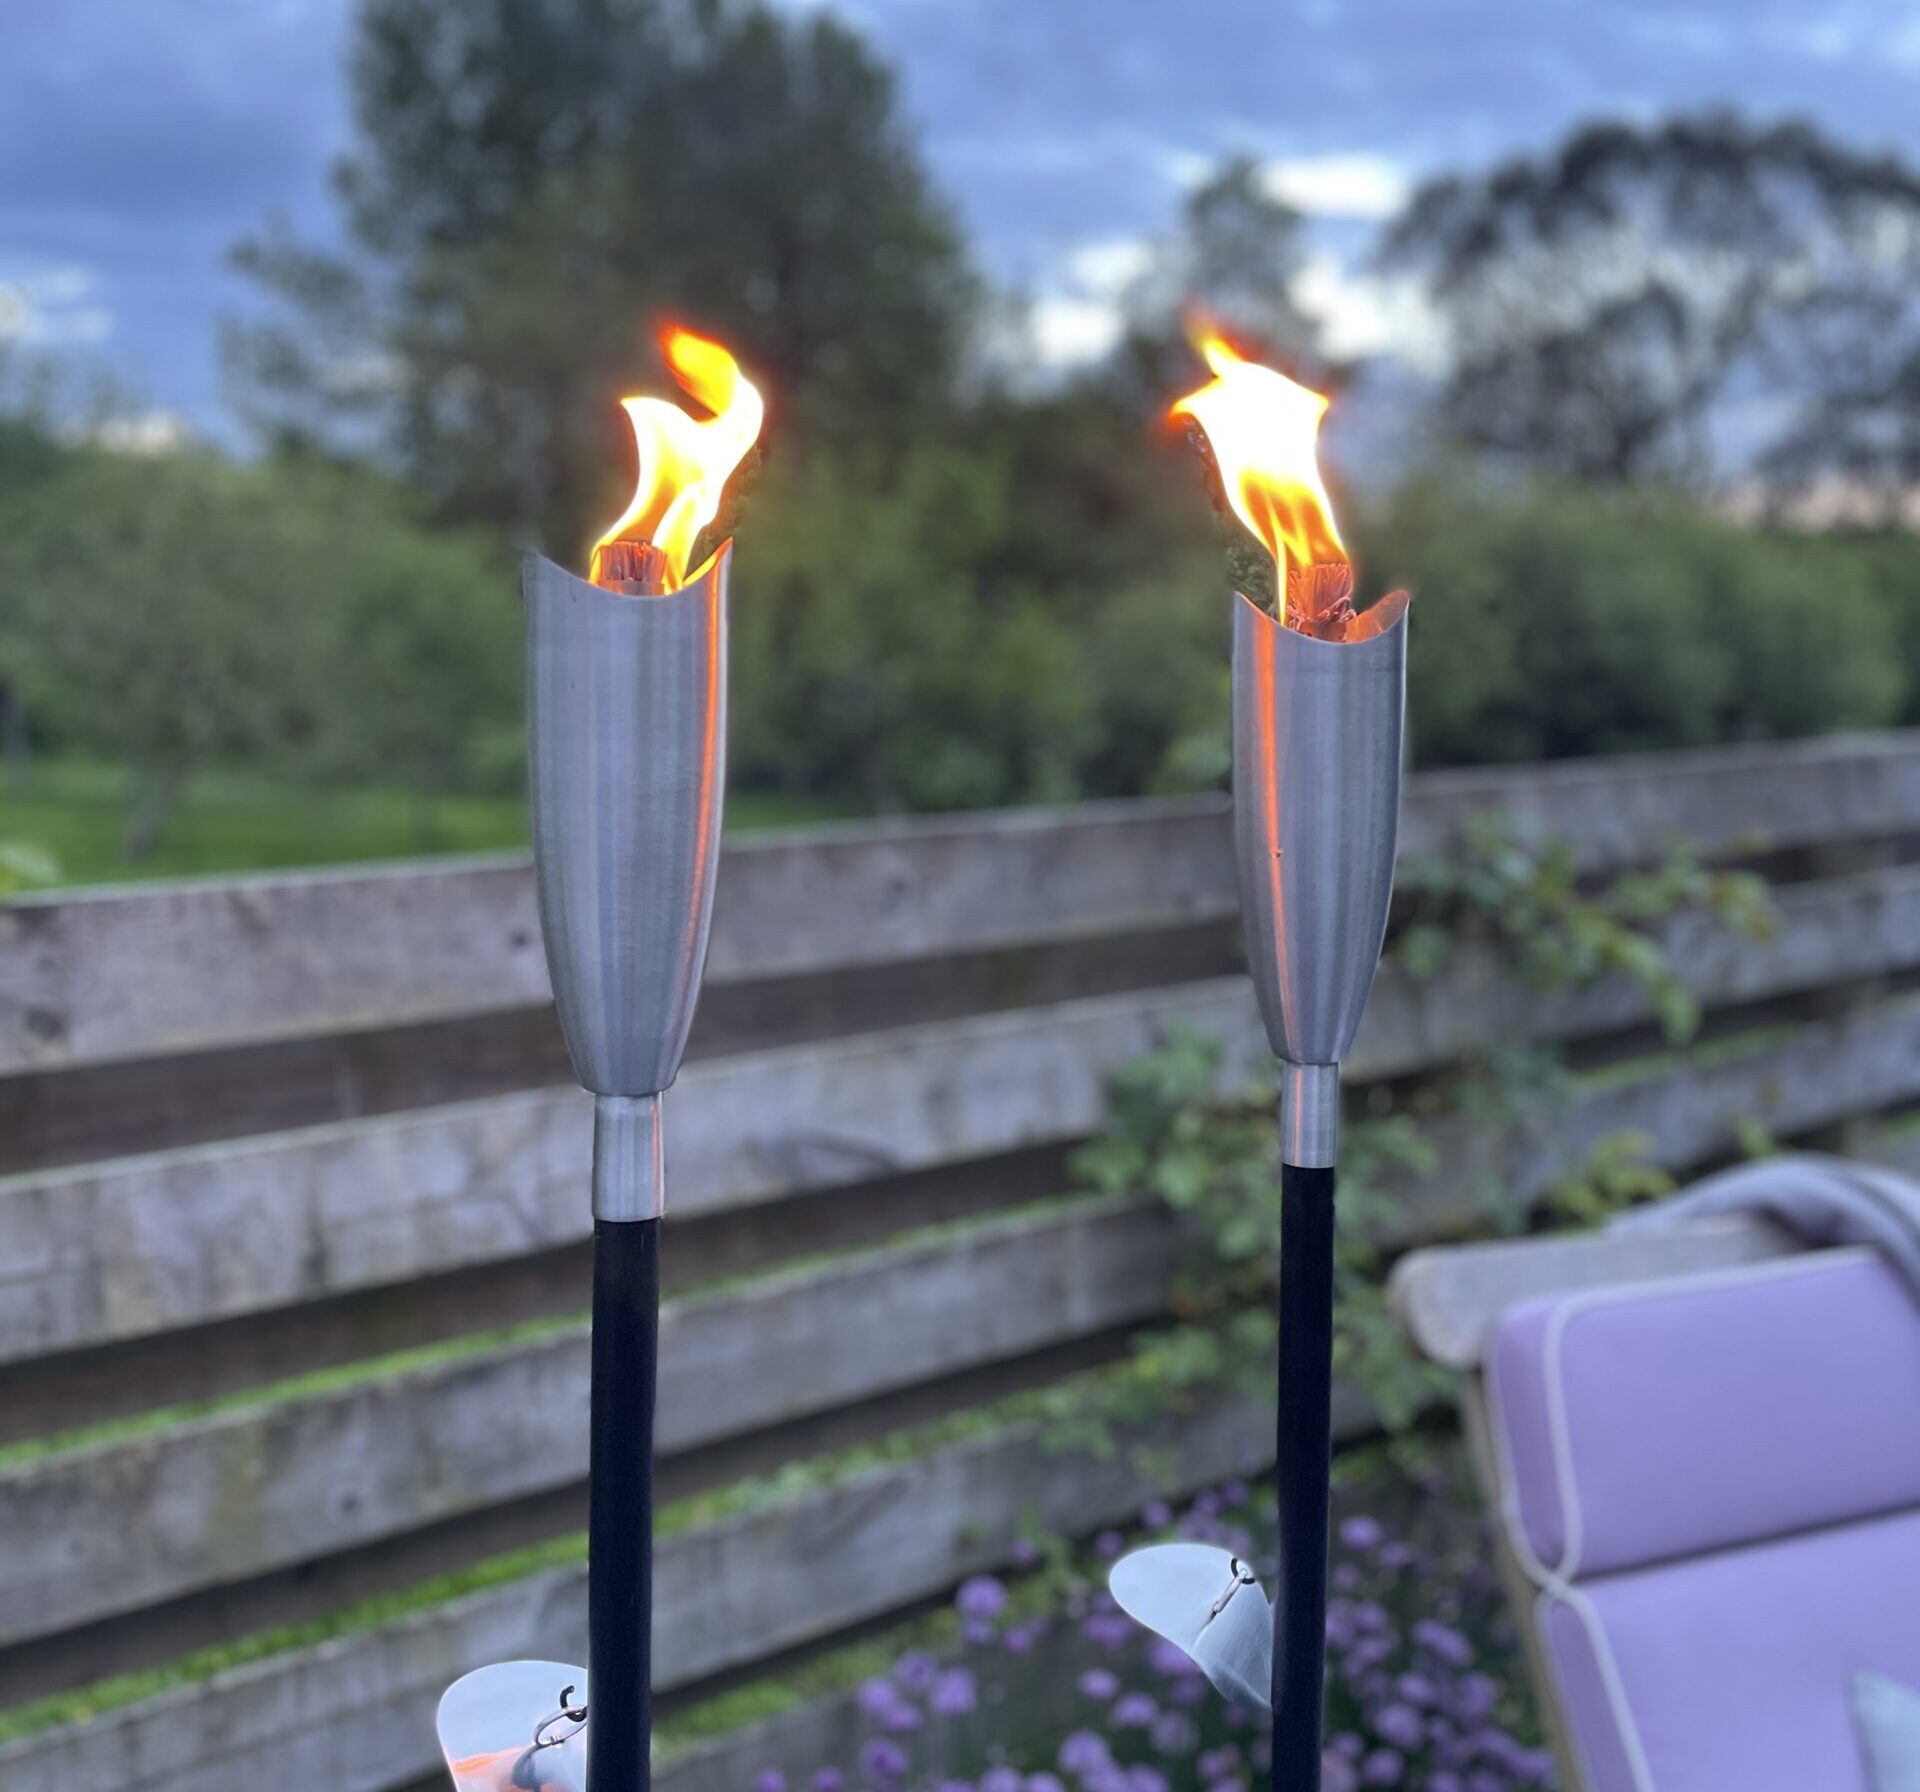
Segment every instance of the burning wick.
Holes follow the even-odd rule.
[[[1195,343],[1215,377],[1209,384],[1175,402],[1168,418],[1188,420],[1198,448],[1215,472],[1234,515],[1274,556],[1280,600],[1276,615],[1287,627],[1317,639],[1349,643],[1368,640],[1392,624],[1411,601],[1405,590],[1393,593],[1362,613],[1353,607],[1354,571],[1338,532],[1317,462],[1317,432],[1330,400],[1266,366],[1245,359],[1216,331],[1205,331]]]
[[[711,415],[699,419],[669,401],[639,395],[621,399],[634,431],[637,453],[636,489],[629,507],[592,548],[590,582],[629,595],[664,595],[689,583],[688,562],[701,534],[718,515],[726,484],[758,439],[764,417],[764,400],[725,347],[682,328],[669,326],[660,337],[660,349],[677,384]]]

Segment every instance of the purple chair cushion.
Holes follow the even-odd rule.
[[[1920,1310],[1896,1275],[1871,1253],[1837,1251],[1725,1273],[1559,1296],[1523,1303],[1501,1318],[1488,1353],[1487,1388],[1512,1532],[1542,1577],[1577,1580],[1920,1506]],[[1920,1615],[1920,1585],[1910,1609]]]
[[[1593,1792],[1867,1792],[1868,1782],[1849,1697],[1854,1674],[1875,1673],[1909,1686],[1920,1685],[1920,1511],[1603,1578],[1539,1598],[1538,1621],[1569,1734]]]

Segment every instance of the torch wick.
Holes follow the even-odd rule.
[[[594,552],[589,580],[600,587],[626,595],[661,596],[668,590],[669,568],[665,552],[652,542],[634,538],[622,538],[601,544]]]

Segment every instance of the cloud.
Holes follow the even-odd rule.
[[[88,432],[90,440],[107,451],[134,457],[151,457],[176,452],[192,440],[192,432],[185,420],[176,412],[164,409],[153,409],[106,417]]]
[[[1321,325],[1325,350],[1338,359],[1393,356],[1419,371],[1431,373],[1444,365],[1446,344],[1442,324],[1414,282],[1356,273],[1329,251],[1310,255],[1292,284],[1293,297],[1303,311]]]
[[[97,345],[113,335],[116,321],[112,310],[98,300],[93,275],[83,267],[67,265],[34,270],[0,279],[0,342],[40,348],[57,348]]]
[[[1118,344],[1125,323],[1120,310],[1114,302],[1069,294],[1052,294],[1037,299],[1028,310],[1028,325],[1034,356],[1049,371],[1063,371],[1098,361]]]
[[[1147,271],[1153,256],[1152,242],[1144,236],[1125,236],[1097,240],[1081,244],[1070,251],[1066,259],[1066,269],[1070,283],[1087,295],[1108,299],[1121,294]]]
[[[1378,222],[1396,214],[1404,204],[1413,184],[1404,163],[1382,154],[1354,153],[1278,158],[1262,164],[1261,183],[1272,197],[1309,216]]]

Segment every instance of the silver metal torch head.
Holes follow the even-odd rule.
[[[1232,680],[1234,811],[1240,887],[1249,964],[1272,1049],[1288,1064],[1288,1162],[1330,1164],[1337,1071],[1358,1030],[1384,939],[1393,879],[1402,769],[1406,627],[1404,612],[1373,637],[1355,642],[1323,641],[1288,628],[1242,595],[1235,604]]]
[[[594,585],[533,554],[522,568],[527,618],[527,725],[536,881],[551,982],[577,1079],[599,1096],[640,1097],[663,1091],[677,1075],[693,1015],[708,941],[722,815],[727,699],[727,543],[697,579],[669,595],[635,596]]]

